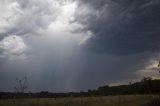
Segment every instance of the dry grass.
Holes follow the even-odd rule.
[[[73,97],[68,98],[50,99],[52,98],[36,99],[16,99],[4,100],[0,100],[0,106],[141,106],[139,105],[144,104],[156,97],[157,96],[145,95],[133,95],[127,96],[129,95],[124,96],[125,95],[121,96],[115,96],[97,97],[85,97],[71,98]]]
[[[157,97],[155,98],[150,101],[146,103],[141,105],[142,106],[160,106],[160,97]]]

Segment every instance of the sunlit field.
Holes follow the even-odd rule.
[[[54,99],[56,98],[51,98],[33,99],[12,99],[0,100],[0,106],[145,106],[142,104],[144,104],[152,100],[158,96],[146,95],[129,95],[131,96],[125,95],[126,96],[122,95],[124,96],[113,96],[95,97],[76,97],[78,98],[72,97],[64,98],[60,98]]]

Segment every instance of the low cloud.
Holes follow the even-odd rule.
[[[29,49],[25,43],[24,42],[22,38],[18,36],[14,35],[10,35],[10,36],[4,38],[0,43],[0,49],[2,53],[0,55],[1,58],[7,58],[12,60],[13,59],[17,59],[17,58],[21,59],[25,59],[27,56],[27,52]]]

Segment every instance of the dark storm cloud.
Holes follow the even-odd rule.
[[[77,13],[77,20],[87,26],[86,29],[92,31],[94,35],[90,40],[87,45],[90,50],[97,52],[104,53],[108,53],[118,55],[122,55],[139,53],[147,51],[159,51],[160,47],[160,42],[159,44],[160,38],[160,1],[158,0],[133,0],[135,1],[127,0],[80,0],[79,7],[82,11],[86,6],[89,12],[83,13],[81,13],[81,11]]]

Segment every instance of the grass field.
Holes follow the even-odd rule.
[[[56,99],[52,98],[34,99],[16,99],[0,100],[0,106],[140,106],[140,105],[145,103],[151,100],[157,96],[145,95],[128,95],[124,96],[124,95],[122,96],[114,96],[96,97],[83,97],[71,98],[73,97],[65,98],[60,98]]]

